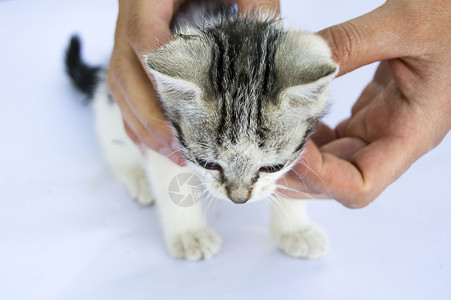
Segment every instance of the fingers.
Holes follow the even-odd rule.
[[[168,34],[169,22],[163,26],[162,22],[168,17],[168,10],[171,6],[165,1],[161,1],[150,9],[152,13],[143,19],[138,9],[155,1],[136,1],[132,3],[128,1],[120,1],[119,12],[115,37],[115,44],[107,77],[107,84],[116,102],[120,108],[124,119],[124,128],[131,139],[139,145],[144,145],[168,157],[178,164],[183,160],[181,155],[178,151],[178,147],[175,143],[175,139],[159,105],[156,93],[143,67],[140,57],[129,42],[134,40],[133,46],[140,51],[148,47],[156,46],[157,38]],[[131,22],[131,28],[136,29],[132,35],[128,35]]]
[[[167,157],[177,164],[181,164],[184,160],[182,155],[179,151],[179,146],[175,142],[175,138],[170,128],[164,119],[160,120],[156,118],[163,118],[159,108],[154,111],[151,111],[150,114],[144,117],[141,112],[133,110],[128,103],[141,100],[141,95],[135,90],[130,94],[133,100],[129,101],[123,99],[123,92],[118,92],[114,93],[116,102],[121,109],[124,119],[124,127],[129,137],[138,145],[144,145],[149,148],[154,150]],[[143,119],[147,120],[144,124],[139,119]],[[126,82],[123,86],[127,86]],[[145,108],[141,111],[145,112]],[[137,105],[138,108],[141,105]]]
[[[308,162],[308,166],[302,164],[298,164],[293,168],[296,172],[305,174],[302,179],[303,185],[307,185],[309,189],[318,194],[325,194],[330,198],[338,201],[348,207],[356,208],[362,205],[361,199],[359,192],[364,188],[364,179],[360,170],[353,164],[330,153],[322,153],[314,144],[308,144],[303,155],[304,159]],[[301,184],[294,182],[292,188],[295,188]],[[332,149],[328,149],[332,152],[337,152]],[[346,148],[343,144],[339,147]]]
[[[323,123],[322,122],[317,125],[317,126],[310,138],[318,147],[320,147],[325,144],[337,138],[335,131]]]
[[[167,42],[168,42],[171,36],[170,25],[175,7],[174,1],[149,0],[147,1],[134,1],[133,5],[129,5],[126,27],[126,31],[125,33],[130,43],[133,47],[137,55],[142,62],[142,55],[147,52],[154,49]]]
[[[368,145],[366,142],[358,138],[352,137],[344,137],[333,141],[327,144],[320,148],[321,153],[328,153],[333,155],[341,159],[345,160],[349,160],[356,153],[360,150]]]
[[[431,111],[436,99],[442,99],[438,92],[444,84],[433,85],[437,80],[424,81],[433,77],[432,69],[445,65],[442,61],[436,65],[432,53],[441,53],[441,48],[437,45],[441,42],[446,19],[443,14],[435,14],[444,1],[431,2],[399,0],[387,1],[384,5],[370,13],[345,23],[326,29],[319,33],[324,37],[331,47],[334,59],[340,63],[340,75],[366,64],[382,60],[373,80],[366,88],[353,108],[351,117],[338,125],[335,130],[336,138],[318,148],[314,143],[308,143],[302,159],[309,164],[297,164],[293,169],[300,174],[304,174],[301,181],[290,181],[294,188],[309,189],[319,194],[326,194],[348,207],[359,208],[368,205],[388,186],[396,180],[416,160],[434,146],[435,137],[431,137],[437,130],[431,129],[441,118],[431,119]],[[427,105],[423,106],[419,99],[427,99]],[[445,110],[441,103],[441,111]]]
[[[238,0],[237,2],[239,11],[243,13],[244,13],[257,9],[257,8],[262,10],[263,11],[280,13],[280,1],[276,0]]]
[[[301,179],[297,174],[290,172],[283,176],[278,182],[278,193],[283,195],[288,198],[293,199],[330,199],[329,195],[316,193],[311,189],[305,185],[299,183]]]
[[[138,145],[145,143],[141,136],[141,132],[146,131],[140,122],[133,113],[118,86],[115,80],[112,76],[111,67],[107,77],[107,82],[108,88],[114,99],[116,103],[119,107],[121,111],[123,119],[124,128],[129,137]],[[152,150],[158,146],[156,145],[152,145]]]
[[[126,73],[130,74],[125,78],[115,75],[121,72],[115,69],[113,64],[111,74],[112,74],[108,82],[109,88],[116,102],[120,108],[128,127],[135,136],[130,138],[134,140],[138,139],[140,143],[143,143],[150,148],[158,151],[163,145],[168,144],[172,141],[172,135],[169,127],[166,126],[164,117],[158,107],[152,111],[152,107],[158,104],[145,102],[151,102],[147,95],[151,95],[151,88],[149,82],[144,82],[144,84],[136,84],[143,81],[142,77],[146,78],[145,74],[139,74],[144,72],[139,69],[134,72],[130,71]],[[132,108],[132,104],[138,107]]]
[[[132,54],[128,63],[123,65],[112,65],[112,75],[128,107],[124,104],[119,106],[128,115],[127,119],[131,122],[135,122],[135,118],[139,121],[144,129],[149,131],[149,134],[154,133],[158,135],[163,134],[170,134],[170,129],[166,124],[166,120],[162,112],[158,102],[156,93],[150,81],[133,54]],[[169,141],[169,137],[161,141],[165,144]]]
[[[332,51],[332,58],[340,64],[340,68],[339,75],[342,75],[362,66],[378,61],[404,56],[410,51],[408,45],[402,41],[406,39],[406,35],[402,34],[405,29],[404,22],[399,13],[399,11],[393,8],[390,2],[365,15],[341,24],[336,25],[325,29],[318,33],[327,41]]]
[[[306,190],[305,186],[309,186],[310,190],[318,194],[325,194],[350,208],[358,208],[365,207],[375,199],[383,190],[400,176],[416,158],[414,155],[406,154],[405,150],[408,146],[401,140],[394,138],[382,138],[368,145],[363,141],[353,138],[343,138],[335,141],[319,149],[313,145],[309,145],[303,155],[309,166],[299,164],[294,167],[295,172],[304,174],[301,182],[293,182],[292,188],[300,187]],[[415,151],[410,149],[406,152]]]
[[[362,109],[366,107],[377,99],[383,97],[384,97],[384,92],[389,84],[389,83],[393,81],[387,62],[383,60],[379,66],[372,81],[367,85],[352,108],[352,116],[354,116]]]
[[[334,131],[337,138],[341,138],[346,136],[346,133],[349,122],[349,118],[347,118],[339,123],[336,127]]]
[[[132,140],[134,143],[138,145],[141,144],[141,141],[140,141],[138,136],[135,133],[133,129],[131,129],[131,128],[127,121],[123,118],[123,125],[125,130],[127,134]]]

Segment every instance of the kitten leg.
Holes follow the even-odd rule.
[[[328,241],[325,232],[318,226],[310,222],[305,206],[305,202],[301,200],[292,200],[279,197],[271,201],[271,219],[270,226],[271,232],[279,248],[289,255],[293,257],[314,259],[324,255],[328,248]]]
[[[175,164],[165,157],[153,151],[148,151],[147,156],[147,172],[150,183],[155,196],[162,226],[165,240],[170,255],[176,258],[185,258],[189,260],[198,260],[204,258],[209,258],[219,251],[221,243],[221,239],[214,230],[207,225],[201,206],[199,188],[197,178],[188,167],[181,167]]]
[[[96,116],[96,122],[95,126],[96,132],[107,162],[115,177],[125,185],[131,196],[137,200],[140,204],[146,205],[154,203],[150,190],[146,174],[143,168],[143,160],[139,149],[127,135],[123,127],[122,118],[121,113],[117,105],[108,98],[108,94],[103,82],[96,94],[94,101],[94,109]]]
[[[141,165],[137,164],[118,164],[116,160],[108,160],[111,169],[116,178],[124,184],[127,189],[129,193],[136,201],[142,205],[150,205],[154,204],[154,199],[151,194],[148,180],[145,172]]]

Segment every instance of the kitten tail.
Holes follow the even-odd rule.
[[[101,69],[100,67],[93,67],[86,64],[81,58],[81,44],[80,40],[78,36],[74,35],[71,39],[68,47],[66,51],[65,60],[66,72],[70,77],[72,82],[77,89],[87,95],[90,100],[93,96],[94,92],[98,82],[98,74]]]

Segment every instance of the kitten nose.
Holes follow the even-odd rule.
[[[234,198],[230,197],[230,198],[232,201],[233,202],[236,204],[242,204],[246,203],[249,199],[250,198]]]
[[[231,201],[237,204],[241,204],[245,203],[249,200],[251,195],[250,190],[246,189],[241,187],[242,188],[229,188],[228,191],[228,196]]]

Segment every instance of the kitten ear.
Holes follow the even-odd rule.
[[[275,64],[277,71],[277,80],[281,90],[279,97],[282,106],[291,107],[302,107],[305,113],[310,114],[316,114],[321,112],[324,108],[326,104],[328,90],[330,83],[338,72],[338,65],[332,61],[330,49],[324,40],[318,36],[310,33],[298,31],[289,31],[279,46],[275,56]]]
[[[200,86],[208,73],[209,62],[211,61],[211,54],[209,42],[204,38],[198,35],[194,35],[179,34],[174,37],[172,41],[162,46],[156,50],[145,54],[145,58],[146,66],[149,71],[155,71],[167,76],[192,82]]]
[[[297,106],[307,104],[311,104],[314,102],[321,102],[326,99],[330,84],[332,80],[338,72],[338,67],[331,65],[326,64],[319,67],[315,67],[311,70],[313,74],[308,74],[313,80],[312,82],[296,85],[291,86],[283,90],[280,95],[280,98],[290,102],[289,104],[292,106]]]
[[[201,97],[201,91],[199,87],[195,84],[186,80],[180,79],[165,75],[157,71],[151,69],[150,72],[153,75],[159,95],[165,108],[170,110],[173,108],[178,106],[181,107],[185,106],[193,102],[197,102]]]
[[[208,43],[205,39],[195,34],[191,35],[177,34],[172,41],[145,55],[145,60],[147,69],[154,77],[159,95],[163,104],[170,114],[173,109],[182,109],[191,106],[201,99],[202,92],[200,87],[205,80],[208,73],[208,64],[211,56]]]

